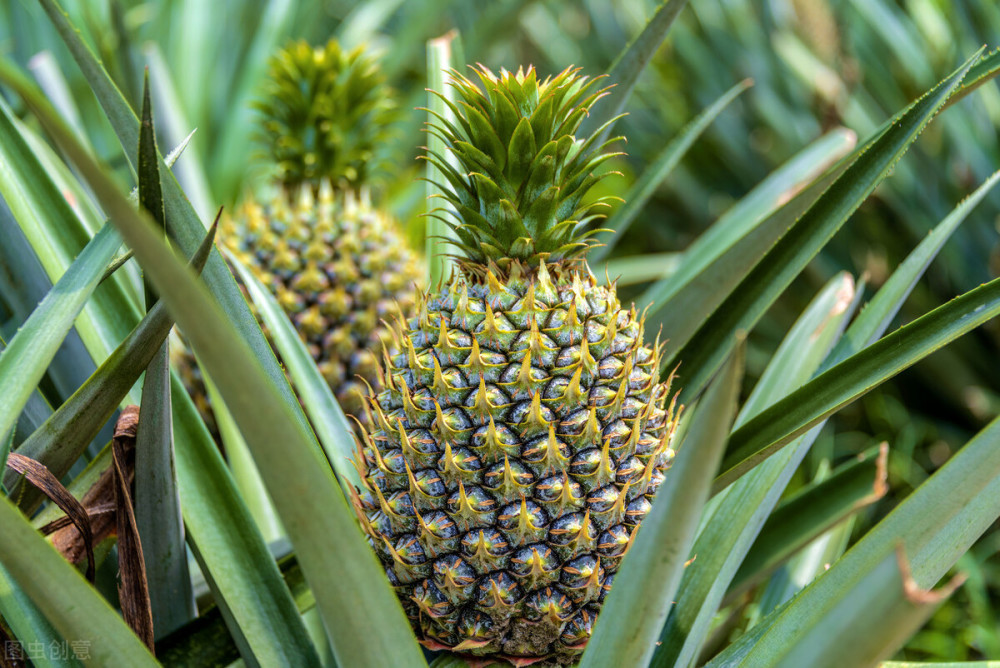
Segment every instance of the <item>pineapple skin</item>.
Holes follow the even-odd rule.
[[[344,411],[363,418],[366,384],[377,384],[378,357],[384,345],[392,343],[387,323],[401,313],[411,313],[416,301],[423,272],[415,253],[410,250],[395,221],[370,204],[366,192],[336,194],[328,181],[323,180],[316,195],[308,184],[290,192],[280,188],[262,202],[248,197],[234,217],[223,221],[220,233],[221,241],[234,257],[245,264],[278,301],[288,315]]]
[[[416,316],[395,325],[400,353],[385,356],[382,390],[369,396],[370,422],[357,460],[364,486],[353,499],[357,514],[420,640],[428,647],[529,663],[540,659],[563,665],[579,658],[619,565],[673,457],[671,443],[676,421],[673,403],[666,407],[670,380],[659,382],[659,345],[644,345],[642,319],[619,304],[614,287],[599,287],[584,263],[541,265],[536,271],[516,265],[501,274],[458,272],[447,286],[422,296]]]

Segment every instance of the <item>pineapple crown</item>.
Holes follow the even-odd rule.
[[[395,106],[384,77],[374,60],[360,48],[344,51],[335,39],[331,39],[324,47],[314,47],[303,41],[292,42],[272,58],[262,98],[255,106],[262,113],[261,134],[273,161],[277,166],[277,178],[287,189],[307,183],[315,185],[325,178],[337,185],[355,188],[367,183],[378,162],[380,148],[386,144]]]
[[[576,67],[539,82],[533,67],[514,73],[501,69],[499,76],[480,64],[475,70],[482,87],[453,70],[450,83],[458,93],[455,103],[433,91],[451,110],[454,122],[437,114],[427,130],[440,137],[457,162],[457,168],[442,155],[428,149],[425,157],[440,169],[448,184],[437,184],[455,211],[437,209],[430,214],[446,222],[458,238],[451,241],[465,256],[457,258],[461,267],[479,275],[484,264],[502,268],[513,263],[535,268],[543,262],[566,263],[580,259],[595,242],[590,238],[601,229],[585,230],[586,223],[604,216],[597,211],[607,205],[608,196],[592,201],[585,200],[586,193],[605,176],[594,173],[601,164],[618,153],[605,153],[606,147],[622,138],[616,137],[596,146],[603,129],[617,118],[611,120],[588,137],[579,140],[575,135],[590,109],[608,90],[595,88],[596,80],[581,75]],[[440,216],[439,212],[451,213],[457,221]]]

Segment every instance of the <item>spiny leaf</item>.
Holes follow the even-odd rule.
[[[644,520],[633,545],[627,553],[580,663],[580,668],[591,668],[615,665],[646,666],[656,647],[656,639],[671,607],[693,543],[702,509],[709,496],[710,482],[723,450],[736,409],[743,367],[745,341],[740,341],[700,403],[670,471],[672,482],[656,498],[648,517]]]
[[[971,66],[979,59],[981,50],[913,105],[906,114],[868,147],[844,173],[760,261],[739,286],[674,357],[684,361],[686,372],[684,398],[696,397],[722,358],[722,342],[735,331],[750,329],[773,302],[883,179],[925,126],[929,123],[958,86]]]

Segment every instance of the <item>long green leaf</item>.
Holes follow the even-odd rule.
[[[580,668],[599,668],[612,665],[645,666],[655,650],[657,637],[671,607],[689,555],[702,509],[708,499],[712,476],[719,462],[736,410],[743,369],[745,342],[741,340],[699,404],[683,442],[650,512],[622,564],[580,664]]]
[[[716,484],[717,490],[725,486],[778,450],[784,445],[827,417],[888,379],[959,337],[1000,314],[1000,278],[958,297],[890,334],[829,369],[743,425],[734,432]]]
[[[766,584],[757,596],[757,610],[760,616],[768,614],[797,594],[829,566],[841,557],[844,553],[858,519],[857,515],[850,515],[844,520],[817,536],[793,556],[766,580]],[[723,607],[735,598],[729,593],[722,603]]]
[[[650,665],[662,668],[687,665],[697,657],[729,583],[795,470],[817,434],[810,433],[770,462],[766,462],[713,499],[702,518],[699,534],[692,552],[698,556],[685,571],[676,603],[660,636],[660,643]],[[853,311],[854,285],[850,275],[842,274],[830,281],[803,313],[783,341],[737,417],[737,424],[760,412],[767,405],[803,383],[813,374],[836,340]]]
[[[638,307],[652,306],[649,327],[663,329],[663,336],[677,349],[687,343],[703,321],[710,316],[759,261],[761,257],[816,200],[847,166],[846,161],[823,174],[828,165],[855,145],[854,134],[846,131],[834,131],[821,138],[795,156],[769,176],[722,216],[682,254],[677,270],[648,288],[637,300]],[[671,317],[675,313],[685,313],[685,318]]]
[[[158,237],[147,217],[137,213],[51,110],[33,94],[25,98],[48,131],[80,170],[119,229],[194,347],[241,426],[288,533],[331,635],[338,662],[347,665],[379,665],[420,666],[424,663],[409,624],[375,556],[365,540],[310,430],[296,418],[295,408],[284,401],[278,385],[288,386],[284,378],[275,383],[268,375],[212,297]],[[330,554],[337,554],[337,569],[329,569]],[[313,505],[323,508],[323,513],[313,512]],[[310,498],[311,504],[302,504],[301,498]]]
[[[448,243],[455,235],[449,226],[435,216],[426,215],[425,254],[427,262],[427,285],[436,285],[447,278],[451,268]],[[457,33],[451,32],[426,43],[427,62],[428,88],[453,101],[455,93],[453,87],[447,84],[449,70],[453,65],[452,47],[457,41]],[[451,207],[437,186],[446,179],[432,160],[426,160],[426,196],[429,207]],[[429,94],[427,98],[429,122],[435,123],[437,117],[453,120],[450,107],[437,95]],[[429,152],[451,157],[445,149],[444,140],[436,133],[427,133],[427,147]]]
[[[687,0],[664,0],[642,30],[625,48],[612,65],[608,73],[607,84],[616,86],[614,97],[616,104],[612,112],[599,118],[595,115],[587,119],[582,130],[585,135],[594,131],[609,119],[619,116],[623,111],[642,72],[649,63],[665,39],[670,28],[680,12],[687,5]],[[601,145],[610,135],[613,123],[603,129],[595,145]]]
[[[32,664],[38,668],[62,668],[66,666],[82,666],[81,662],[73,655],[61,658],[62,652],[48,652],[50,647],[62,649],[64,641],[21,588],[9,575],[4,568],[0,566],[0,614],[21,644],[22,649],[41,647],[47,650],[31,655]]]
[[[291,321],[274,296],[270,294],[251,271],[231,256],[230,261],[237,271],[263,321],[266,325],[302,399],[325,453],[339,480],[346,482],[349,488],[360,488],[361,480],[356,468],[348,461],[355,456],[353,430],[348,420]]]
[[[6,463],[10,453],[13,449],[16,433],[14,428],[8,435],[0,436],[0,470],[6,470]],[[7,495],[7,490],[0,479],[0,494]]]
[[[104,218],[92,207],[86,194],[48,144],[12,117],[5,103],[0,103],[0,191],[51,282],[56,283],[89,241],[104,225]],[[96,364],[104,358],[98,351],[113,348],[131,329],[141,316],[134,299],[136,295],[123,276],[115,276],[97,289],[75,322],[75,327]],[[0,77],[8,73],[25,81],[22,74],[12,69],[7,61],[0,61]],[[101,318],[114,311],[123,314],[114,318]]]
[[[69,85],[60,69],[57,60],[51,51],[46,50],[35,54],[29,62],[28,67],[44,92],[60,113],[74,129],[81,138],[86,137],[79,110],[73,98]]]
[[[686,283],[721,256],[723,252],[744,237],[807,186],[856,145],[856,134],[840,127],[825,134],[801,150],[776,169],[728,210],[684,252],[685,261],[677,273],[653,286],[640,301],[644,304],[663,304]]]
[[[120,141],[126,158],[134,167],[138,148],[139,119],[94,55],[71,24],[66,14],[54,0],[38,0],[80,67],[103,109]],[[308,430],[308,422],[291,390],[280,367],[228,268],[218,252],[212,252],[203,273],[203,279],[219,302],[228,319],[238,330],[242,339],[248,343],[255,357],[262,365],[266,374],[278,388],[282,401],[291,408],[294,416],[304,430]],[[173,176],[161,163],[160,168],[165,210],[169,235],[186,254],[192,254],[202,241],[206,225],[197,215]],[[17,71],[12,71],[0,61],[0,76],[24,98],[37,98],[34,88]]]
[[[828,478],[803,488],[776,508],[764,525],[733,579],[725,600],[731,600],[749,588],[794,553],[847,517],[882,497],[886,490],[886,464],[887,448],[883,447],[880,453],[876,450],[864,453],[836,471]]]
[[[903,555],[889,554],[847,590],[838,593],[837,600],[826,611],[822,624],[798,629],[793,636],[770,642],[766,651],[752,650],[749,655],[722,657],[708,664],[714,668],[726,666],[761,665],[789,668],[804,666],[819,668],[838,668],[842,666],[874,666],[881,659],[891,655],[925,622],[945,598],[954,591],[956,580],[942,592],[915,591],[901,569]],[[767,642],[769,629],[764,629],[762,642]]]
[[[1000,419],[996,419],[956,453],[953,457],[848,551],[838,562],[792,600],[760,622],[761,630],[751,638],[737,640],[713,665],[736,665],[732,658],[740,656],[741,665],[773,665],[772,658],[783,655],[799,638],[823,625],[825,619],[859,583],[901,545],[910,562],[914,583],[923,589],[936,584],[1000,514]],[[876,624],[869,631],[872,635],[880,630]],[[871,642],[872,638],[856,638],[858,642]]]
[[[203,376],[209,402],[215,415],[216,425],[225,450],[226,461],[238,490],[264,540],[270,545],[282,540],[287,541],[288,537],[254,460],[252,452],[246,442],[235,419],[230,412],[216,386],[208,375]]]
[[[86,302],[98,285],[107,265],[121,245],[121,236],[109,225],[91,241],[0,354],[0,395],[5,398],[0,404],[0,434],[6,436],[16,423],[19,414],[25,405]]]
[[[160,135],[168,145],[187,145],[194,131],[182,107],[172,74],[158,45],[151,42],[143,46],[143,53],[150,69],[155,110],[158,121]],[[203,218],[210,216],[213,210],[211,190],[205,171],[205,162],[202,157],[205,149],[197,143],[187,149],[184,159],[179,161],[172,169],[185,194],[190,200],[195,211]],[[165,161],[170,165],[169,155]]]
[[[605,276],[597,275],[597,281],[603,281],[609,279],[619,286],[631,285],[656,280],[672,273],[678,268],[681,258],[679,253],[666,252],[613,258],[605,264]]]
[[[964,81],[962,86],[948,102],[947,106],[953,105],[983,85],[1000,75],[1000,48],[997,48],[985,55],[971,68]]]
[[[878,668],[998,668],[997,661],[948,661],[944,662],[932,661],[884,661],[878,664]]]
[[[168,335],[173,323],[166,307],[158,304],[150,312],[86,382],[50,416],[43,425],[20,445],[18,452],[43,464],[58,477],[64,476],[110,417],[149,363]],[[198,255],[191,260],[195,269],[202,267],[213,242],[214,235],[211,231],[206,236]],[[18,488],[19,477],[12,471],[5,471],[2,477],[6,486],[13,492]],[[22,499],[22,506],[32,510],[42,498],[38,493],[26,493]]]
[[[840,361],[873,342],[878,334],[885,331],[928,266],[958,227],[1000,180],[1000,170],[992,175],[971,194],[961,202],[931,231],[897,268],[881,288],[876,296],[860,313],[839,342],[827,365],[832,361]]]
[[[29,523],[6,497],[0,497],[0,533],[4,538],[0,543],[0,563],[61,635],[74,643],[73,647],[86,651],[93,665],[158,666],[157,662],[122,619],[73,566],[66,561]]]
[[[214,441],[202,422],[183,384],[175,375],[171,380],[178,483],[188,540],[241,656],[247,665],[274,666],[314,666],[318,660],[294,602],[268,549],[254,522]]]
[[[176,477],[170,395],[169,339],[165,339],[147,368],[143,382],[135,456],[135,519],[142,548],[155,637],[162,638],[198,615],[191,584]],[[163,206],[147,72],[143,88],[143,113],[138,162],[138,190],[140,204],[153,218],[161,230],[165,229]],[[144,280],[146,307],[151,308],[156,302],[155,289]]]
[[[625,203],[602,225],[614,233],[608,237],[606,245],[595,248],[588,255],[588,261],[592,266],[602,261],[614,247],[617,241],[633,222],[658,187],[673,170],[694,143],[704,132],[712,122],[732,101],[753,84],[752,80],[746,79],[731,88],[696,117],[673,138],[654,160],[651,164],[645,167],[640,177],[625,197]]]
[[[731,545],[728,541],[736,538],[736,534],[728,529],[723,530],[724,543],[707,535],[705,545],[713,545],[725,555],[725,564],[717,571],[704,561],[693,563],[685,594],[696,592],[700,586],[711,590],[716,601],[721,601],[722,595],[718,588],[720,582],[728,582],[735,572],[768,511],[782,490],[823,423],[820,422],[781,451],[721,493],[720,507],[716,512],[719,527],[742,526],[739,540]],[[854,349],[850,341],[863,343],[878,338],[883,332],[913,285],[948,236],[945,230],[953,230],[958,220],[949,216],[939,226],[941,233],[935,231],[911,253],[867,306],[864,315],[854,322],[820,367],[821,370],[846,358]],[[707,624],[715,613],[716,605],[709,600],[701,606],[697,624]],[[971,207],[984,191],[978,191],[966,201]],[[679,610],[686,608],[683,594]],[[765,510],[765,515],[755,510],[759,505]],[[766,491],[769,501],[761,500]],[[713,531],[714,524],[707,527]]]
[[[266,548],[239,498],[211,437],[207,434],[186,394],[175,384],[172,399],[175,415],[186,409],[187,419],[174,422],[178,477],[189,540],[210,583],[216,600],[225,608],[232,608],[226,622],[248,665],[315,665],[316,659],[303,624]],[[242,329],[245,339],[270,356],[270,350],[224,262],[216,252],[209,261],[214,276],[206,277],[223,301],[232,322]],[[160,163],[169,230],[188,252],[204,239],[204,228],[171,175]],[[104,101],[119,112],[121,135],[126,138],[130,128],[137,133],[138,121],[99,66],[58,9],[55,18],[83,64],[105,96]],[[23,78],[0,62],[0,76],[26,97],[44,105]],[[105,314],[109,319],[120,318],[124,304],[117,298]],[[283,373],[271,356],[271,376],[284,381]],[[299,407],[286,383],[287,401],[296,411]],[[137,144],[134,140],[125,156],[134,161]]]
[[[962,80],[968,70],[981,56],[979,52],[912,106],[906,114],[865,150],[843,174],[758,263],[737,288],[702,325],[675,357],[683,361],[686,371],[684,397],[696,396],[721,361],[721,346],[736,330],[749,330],[785,289],[883,179],[920,132],[931,120]]]

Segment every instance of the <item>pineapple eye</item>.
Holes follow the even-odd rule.
[[[561,643],[569,647],[575,647],[580,645],[588,640],[592,631],[593,624],[596,617],[596,612],[584,609],[577,613],[567,624],[559,639]]]
[[[501,571],[490,575],[481,582],[478,589],[476,602],[479,608],[486,611],[508,609],[523,597],[522,590],[513,578],[505,572]]]
[[[615,525],[603,533],[598,540],[598,554],[603,558],[618,557],[623,555],[627,549],[629,541],[629,530],[623,525]]]
[[[618,502],[620,494],[619,488],[614,485],[608,485],[593,492],[588,496],[587,501],[588,507],[592,513],[600,513],[608,511]]]
[[[532,578],[532,589],[541,584],[548,584],[558,577],[559,563],[552,550],[543,543],[539,543],[522,548],[515,553],[511,560],[511,567],[516,576],[523,579]]]
[[[511,492],[529,487],[534,477],[533,473],[523,464],[516,460],[512,461],[506,458],[504,462],[498,462],[487,469],[484,479],[484,487],[492,491],[503,491],[505,496],[509,496],[504,486],[512,486]]]

